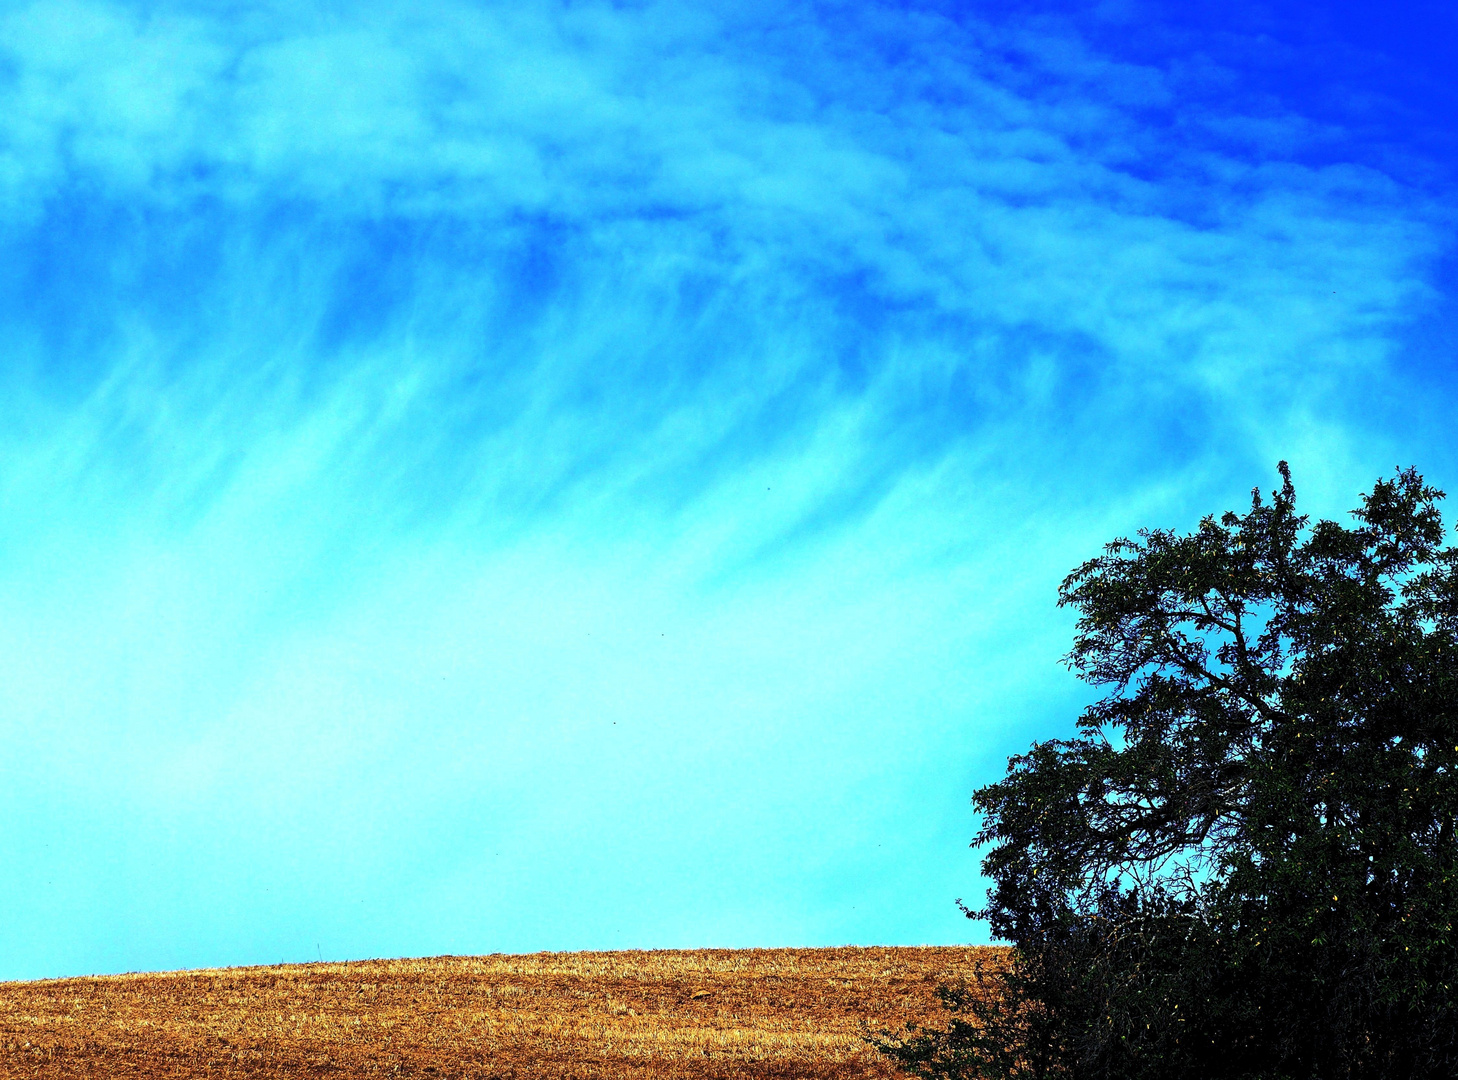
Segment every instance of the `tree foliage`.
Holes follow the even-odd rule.
[[[1188,534],[1152,529],[1115,541],[1064,579],[1058,602],[1079,614],[1070,669],[1105,692],[1080,718],[1076,738],[1043,742],[1011,760],[1005,778],[976,791],[990,892],[978,916],[1016,949],[1013,968],[946,991],[950,1028],[877,1040],[907,1070],[926,1077],[1215,1078],[1458,1077],[1458,838],[1458,549],[1445,546],[1438,492],[1410,469],[1378,482],[1346,525],[1299,516],[1288,467],[1282,462],[1282,486],[1266,502],[1257,489],[1248,512],[1205,518]]]

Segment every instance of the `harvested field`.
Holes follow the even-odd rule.
[[[869,1078],[895,1075],[859,1038],[863,1021],[873,1029],[941,1019],[936,984],[968,974],[977,959],[1000,958],[1004,950],[967,947],[713,950],[535,954],[289,965],[0,984],[0,1077],[267,1077],[594,1078]]]

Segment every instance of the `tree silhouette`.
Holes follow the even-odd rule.
[[[1010,760],[1006,777],[975,792],[990,888],[985,907],[968,912],[1015,946],[1014,963],[942,992],[953,1015],[949,1028],[873,1039],[908,1071],[926,1077],[1269,1078],[1450,1077],[1458,1075],[1458,838],[1458,549],[1445,546],[1438,492],[1411,468],[1377,483],[1347,525],[1298,516],[1289,469],[1280,463],[1281,486],[1267,503],[1256,489],[1248,513],[1206,517],[1188,535],[1155,529],[1115,541],[1064,579],[1058,601],[1080,615],[1068,666],[1105,695],[1082,714],[1076,738],[1043,742]]]

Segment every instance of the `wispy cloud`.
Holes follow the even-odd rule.
[[[277,958],[327,938],[337,955],[603,945],[943,939],[968,934],[949,899],[974,887],[965,795],[1040,723],[1065,723],[1077,693],[1053,665],[1067,630],[1050,605],[1058,576],[1112,533],[1215,508],[1288,455],[1331,512],[1414,442],[1371,408],[1393,371],[1392,343],[1434,300],[1433,268],[1448,244],[1440,202],[1358,161],[1303,162],[1289,148],[1320,136],[1307,116],[1189,99],[1189,74],[1117,59],[1053,22],[962,19],[892,8],[433,4],[413,9],[44,3],[11,8],[0,25],[0,316],[9,342],[0,410],[0,655],[4,655],[0,813],[24,825],[8,840],[2,975]]]

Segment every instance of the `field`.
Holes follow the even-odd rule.
[[[287,965],[0,984],[0,1077],[410,1077],[533,1080],[553,1078],[838,1078],[892,1077],[894,1072],[859,1038],[863,1023],[873,1029],[941,1019],[935,985],[969,973],[976,959],[997,959],[1003,951],[968,947],[866,948],[559,953]]]

